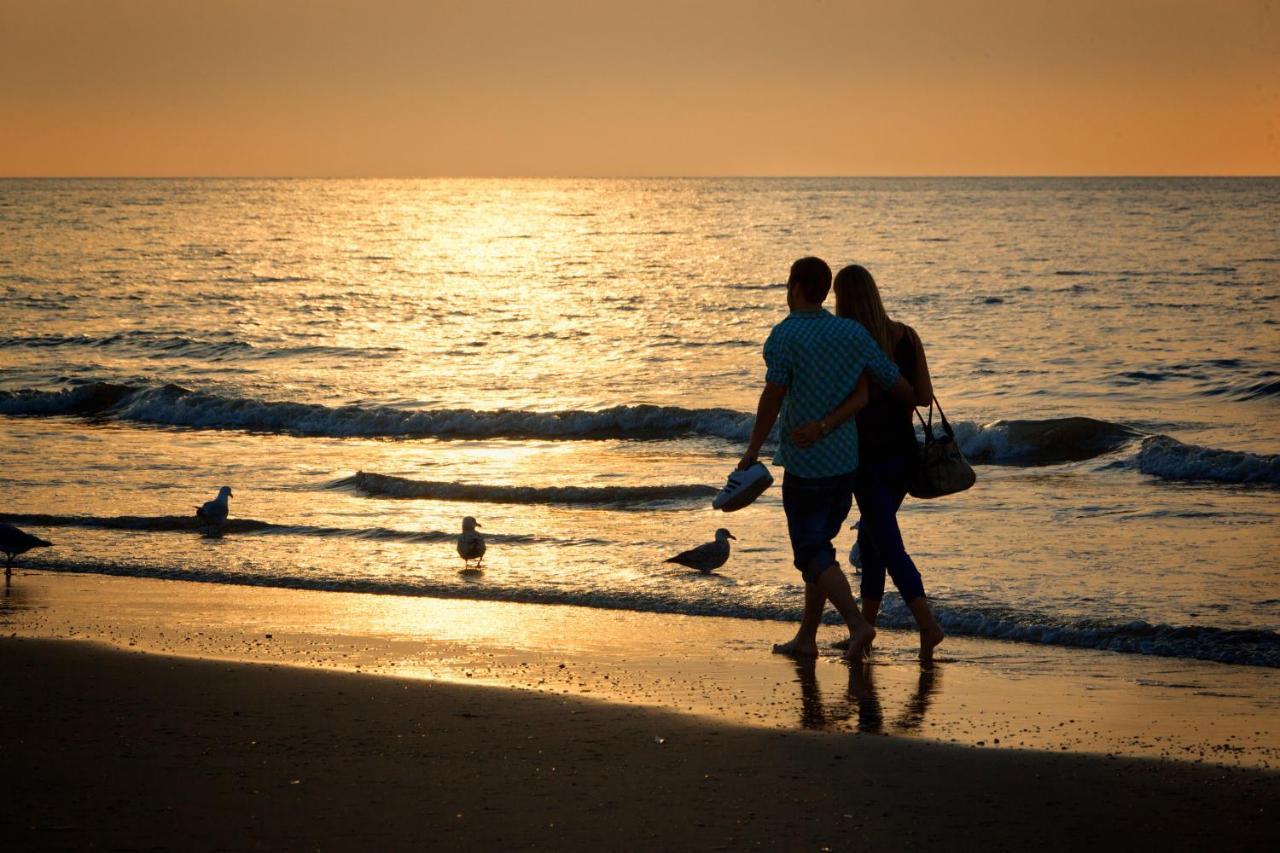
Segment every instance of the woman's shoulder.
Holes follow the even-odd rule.
[[[919,341],[919,336],[915,329],[907,324],[894,320],[890,320],[889,322],[892,339],[895,346],[905,338],[913,342]]]

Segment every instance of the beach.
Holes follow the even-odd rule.
[[[1280,706],[1280,450],[1275,431],[1280,184],[1275,178],[291,179],[0,179],[0,304],[9,323],[0,339],[0,520],[53,543],[21,556],[0,601],[0,634],[13,786],[0,830],[21,849],[215,849],[623,848],[1268,849],[1275,845]],[[815,661],[770,654],[794,632],[803,597],[777,486],[732,515],[710,505],[749,440],[764,369],[761,344],[787,313],[787,265],[809,253],[872,270],[889,313],[919,331],[939,399],[978,481],[968,492],[902,504],[901,531],[947,639],[931,667],[919,664],[912,615],[890,588],[870,662],[851,668],[832,647],[842,634],[828,611]],[[730,529],[729,559],[709,575],[664,561]],[[468,516],[487,542],[483,571],[465,571],[456,541]],[[858,595],[863,580],[851,567],[852,515],[833,543]],[[217,494],[227,494],[225,526],[194,517]],[[774,434],[761,455],[780,479]]]
[[[818,685],[784,674],[793,665],[755,649],[751,630],[710,645],[693,620],[663,616],[665,635],[605,631],[579,641],[563,631],[598,615],[584,608],[551,608],[531,625],[561,639],[501,637],[501,613],[480,612],[470,621],[457,602],[425,602],[418,623],[380,624],[372,617],[388,597],[277,591],[235,590],[201,583],[27,573],[18,574],[1,613],[0,669],[8,690],[6,764],[11,780],[2,833],[21,849],[590,849],[606,844],[624,849],[1026,849],[1271,849],[1280,838],[1273,810],[1280,799],[1273,696],[1205,697],[1200,718],[1194,691],[1147,685],[1144,703],[1115,696],[1096,705],[1066,672],[1047,676],[1029,692],[1057,691],[1036,712],[1045,733],[1034,750],[995,742],[1012,706],[1026,706],[1028,696],[987,651],[985,665],[940,661],[936,694],[914,708],[898,699],[894,679],[912,675],[906,634],[884,631],[878,703],[887,722],[872,730],[868,711],[834,701],[827,687],[847,671],[829,652],[817,663]],[[1147,741],[1162,742],[1161,722],[1201,748],[1178,760],[1156,758],[1142,745],[1116,749],[1146,707],[1151,723]],[[314,624],[318,608],[365,624]],[[722,691],[713,674],[721,660],[739,692]],[[1179,720],[1165,718],[1169,691],[1181,692]],[[1248,749],[1224,750],[1248,729],[1258,732]],[[962,717],[989,734],[958,739]],[[1090,739],[1073,724],[1089,713]],[[920,726],[932,715],[943,722],[941,731]],[[259,591],[273,599],[256,608],[250,603]],[[276,614],[276,630],[263,630],[267,612]],[[1093,665],[1095,676],[1122,672]]]
[[[1277,0],[1063,3],[485,2],[481,1],[0,2],[0,462],[0,770],[0,851],[917,851],[1280,851],[1280,170]]]

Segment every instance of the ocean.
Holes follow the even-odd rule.
[[[969,493],[905,504],[899,520],[942,624],[950,634],[1270,667],[1280,666],[1280,437],[1280,179],[823,179],[473,180],[0,180],[0,519],[53,539],[56,547],[22,558],[29,567],[230,584],[537,603],[787,622],[797,618],[801,599],[776,486],[747,510],[722,515],[709,504],[744,448],[764,373],[760,344],[784,314],[787,267],[802,254],[869,267],[891,313],[921,332],[939,397],[979,478]],[[665,557],[709,539],[723,525],[738,538],[729,564],[707,577],[662,563]],[[464,574],[453,544],[464,515],[476,516],[490,544],[483,574]],[[200,534],[192,514],[224,484],[233,488],[230,527],[220,539]],[[887,593],[882,625],[912,625],[896,593]]]

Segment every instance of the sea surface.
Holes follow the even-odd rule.
[[[899,519],[943,625],[951,634],[1280,667],[1280,179],[607,179],[587,180],[0,180],[0,518],[56,541],[23,559],[38,568],[266,586],[494,600],[793,621],[801,602],[776,486],[748,509],[726,516],[709,503],[743,450],[763,377],[761,342],[786,312],[784,282],[790,261],[807,253],[870,268],[891,314],[920,330],[939,397],[979,475],[971,492],[930,501],[908,500]],[[738,537],[730,563],[706,577],[661,561],[709,538],[722,525]],[[476,516],[490,542],[483,573],[463,573],[453,543],[464,515]],[[226,535],[203,535],[192,514],[224,484],[235,490]],[[890,591],[883,624],[907,628],[911,617]]]

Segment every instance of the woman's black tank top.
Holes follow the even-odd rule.
[[[872,382],[868,405],[857,415],[860,460],[882,459],[903,454],[913,454],[917,448],[913,419],[913,408],[902,403]],[[906,331],[893,350],[893,359],[909,382],[913,382],[917,373],[917,361],[913,333]]]

